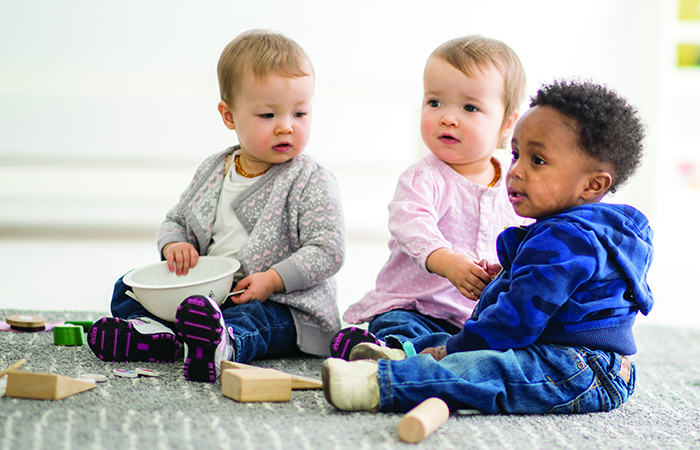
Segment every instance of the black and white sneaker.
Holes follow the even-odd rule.
[[[343,329],[337,333],[330,343],[330,353],[332,357],[339,358],[346,360],[350,360],[350,353],[357,344],[364,343],[371,343],[380,346],[384,346],[383,342],[378,339],[370,332],[368,330],[353,326]]]
[[[235,355],[232,332],[226,325],[221,310],[216,302],[208,297],[200,295],[196,295],[186,298],[178,307],[175,321],[178,331],[178,335],[184,343],[184,377],[190,381],[214,382],[220,374],[220,365],[222,360],[233,360]]]
[[[110,317],[105,317],[95,322],[88,331],[88,344],[95,355],[103,361],[156,362],[168,363],[176,360],[179,349],[179,343],[174,332],[163,324],[151,318],[145,317],[130,319],[122,319]]]

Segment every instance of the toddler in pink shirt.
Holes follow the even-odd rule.
[[[421,126],[422,138],[431,153],[407,169],[400,177],[393,200],[389,205],[390,257],[378,275],[375,287],[344,313],[343,320],[349,323],[369,322],[367,330],[351,327],[341,330],[331,342],[331,355],[347,359],[400,359],[412,353],[413,344],[441,332],[456,334],[470,316],[483,289],[500,270],[496,254],[496,237],[505,227],[523,224],[509,203],[502,174],[507,170],[494,155],[495,150],[505,146],[519,116],[518,109],[525,96],[526,78],[519,58],[508,46],[499,41],[478,36],[468,36],[446,42],[432,53],[425,66]]]

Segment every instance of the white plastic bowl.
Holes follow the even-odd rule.
[[[194,268],[190,269],[187,275],[181,276],[171,273],[165,261],[153,264],[136,269],[124,276],[123,282],[132,288],[135,298],[152,314],[167,321],[174,322],[177,308],[187,297],[198,294],[208,296],[220,305],[226,300],[228,291],[232,286],[234,274],[240,267],[240,262],[233,258],[209,256],[202,256]]]

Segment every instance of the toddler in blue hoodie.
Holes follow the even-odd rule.
[[[439,347],[421,348],[420,342],[413,344],[421,354],[401,360],[368,360],[348,361],[332,358],[325,360],[322,373],[326,399],[340,410],[406,412],[429,397],[440,397],[452,409],[475,409],[485,413],[581,413],[612,410],[625,402],[635,389],[635,365],[626,356],[637,353],[632,328],[637,313],[648,314],[654,303],[646,278],[653,256],[652,231],[645,216],[633,207],[600,202],[607,193],[613,193],[638,169],[643,151],[644,127],[635,108],[609,88],[590,82],[564,80],[541,88],[531,101],[531,109],[517,122],[512,141],[513,161],[507,177],[508,195],[517,215],[537,219],[532,225],[508,228],[498,236],[497,250],[502,272],[485,288],[475,311],[458,335],[445,334]]]

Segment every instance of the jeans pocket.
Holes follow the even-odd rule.
[[[553,407],[546,414],[574,414],[597,411],[599,409],[591,409],[591,406],[595,405],[599,405],[600,393],[599,394],[600,385],[594,382],[591,386],[578,396],[570,401]]]
[[[601,352],[593,352],[587,356],[587,365],[592,371],[594,375],[588,386],[580,386],[580,394],[570,401],[553,407],[547,413],[554,414],[571,414],[610,411],[620,406],[627,400],[634,390],[636,374],[634,364],[630,363],[629,382],[621,373],[625,371],[621,368],[622,356]]]

